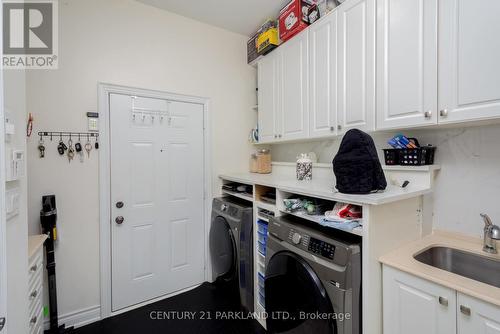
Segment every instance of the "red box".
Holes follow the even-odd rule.
[[[302,8],[304,4],[302,0],[292,0],[280,11],[279,18],[279,30],[280,38],[283,42],[289,39],[297,34],[304,29],[309,25],[303,21],[303,17]]]

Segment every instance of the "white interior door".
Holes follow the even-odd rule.
[[[1,167],[0,170],[0,330],[2,334],[8,333],[5,325],[3,326],[7,313],[7,282],[6,253],[7,249],[6,244],[6,226],[5,203],[5,168]],[[0,63],[0,120],[3,124],[5,117],[4,111],[3,84],[3,69]],[[5,138],[4,127],[0,125],[0,152],[1,152],[5,152]],[[0,155],[0,166],[5,166],[5,155],[2,153]],[[3,54],[2,46],[3,48],[2,34],[0,34],[0,54]],[[2,17],[3,19],[2,7],[0,5],[0,26],[3,26]]]
[[[114,311],[199,284],[204,281],[204,224],[203,220],[204,176],[203,106],[199,104],[178,102],[116,94],[110,94],[111,184],[112,299],[112,310]],[[144,110],[145,114],[137,113],[133,117],[132,106],[138,110]],[[151,117],[150,111],[165,114],[163,121],[158,113]],[[123,216],[123,223],[115,220]],[[119,208],[118,202],[123,202],[123,207]]]

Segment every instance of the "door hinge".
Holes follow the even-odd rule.
[[[0,320],[0,331],[2,331],[4,327],[6,322],[6,318],[5,317],[1,317]]]

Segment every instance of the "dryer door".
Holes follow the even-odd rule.
[[[226,280],[231,280],[236,275],[236,264],[237,258],[235,238],[229,225],[225,218],[218,216],[212,221],[210,233],[210,250],[212,262],[213,278],[215,280],[219,278],[222,278]]]
[[[270,333],[304,333],[327,334],[337,333],[336,324],[333,318],[333,309],[327,293],[319,278],[310,265],[298,255],[288,251],[283,251],[273,255],[267,264],[265,284],[265,307],[268,315],[267,322],[267,328]],[[326,317],[326,319],[318,319],[318,317]]]

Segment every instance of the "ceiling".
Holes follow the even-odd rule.
[[[290,0],[199,0],[195,1],[179,0],[137,0],[137,1],[162,9],[212,25],[237,33],[247,36],[251,36],[267,18],[277,18],[280,9]]]

